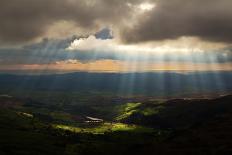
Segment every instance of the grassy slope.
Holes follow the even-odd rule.
[[[137,145],[145,145],[154,141],[156,137],[160,137],[160,132],[152,129],[134,125],[130,125],[119,123],[113,123],[107,122],[97,125],[83,126],[76,122],[71,122],[71,114],[64,112],[51,112],[51,110],[47,110],[21,106],[19,106],[24,104],[20,104],[16,106],[5,106],[0,108],[0,153],[3,154],[75,154],[79,153],[82,154],[91,154],[95,153],[108,154],[107,152],[103,152],[103,150],[107,150],[113,154],[121,153],[127,151],[127,147],[133,147]],[[8,103],[10,99],[6,99],[6,101],[1,101],[2,106],[3,102]],[[37,115],[41,112],[44,115]],[[150,136],[154,137],[148,139]],[[53,119],[47,119],[51,117]],[[113,151],[116,149],[117,147],[117,151]]]
[[[105,122],[107,123],[91,126],[83,126],[73,121],[70,113],[38,107],[26,107],[22,106],[24,101],[18,101],[17,104],[9,107],[5,106],[0,108],[0,154],[79,154],[157,154],[221,154],[219,153],[228,154],[232,147],[231,140],[232,136],[230,133],[232,124],[231,113],[232,109],[231,102],[231,96],[213,100],[173,100],[165,102],[151,101],[153,102],[119,104],[114,106],[106,106],[105,112],[113,109],[115,113],[111,119],[116,119],[113,121],[121,121],[131,125],[114,122]],[[170,130],[156,130],[140,126],[143,125],[154,126],[154,123],[160,127],[166,128],[168,125],[176,131],[171,133]],[[42,112],[43,115],[34,115]],[[133,125],[130,123],[141,124],[139,125]],[[1,99],[1,104],[5,101]]]

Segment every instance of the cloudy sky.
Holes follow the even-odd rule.
[[[0,72],[21,71],[42,71],[47,70],[57,72],[81,71],[98,72],[130,72],[163,71],[232,71],[232,1],[230,0],[0,0]]]

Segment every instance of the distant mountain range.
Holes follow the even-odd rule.
[[[60,74],[44,75],[22,75],[4,74],[0,74],[0,82],[1,90],[28,90],[32,91],[36,90],[43,91],[79,91],[83,92],[87,91],[96,92],[104,92],[116,94],[131,95],[144,95],[165,96],[189,94],[216,93],[221,93],[232,92],[232,72],[195,72],[184,74],[180,73],[166,72],[153,73],[155,72],[143,73],[94,73],[79,72],[75,73]]]

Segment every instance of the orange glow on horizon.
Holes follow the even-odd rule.
[[[0,66],[0,70],[4,71],[13,70],[17,71],[24,70],[32,70],[36,71],[47,70],[62,71],[66,72],[71,71],[76,71],[97,72],[139,72],[160,71],[174,71],[178,72],[197,71],[232,71],[232,63],[221,63],[223,64],[217,63],[208,64],[200,63],[195,64],[188,62],[179,62],[157,63],[146,63],[142,62],[130,63],[122,61],[110,60],[100,60],[98,61],[90,62],[68,61],[62,61],[52,64],[30,64],[8,65],[2,65]]]

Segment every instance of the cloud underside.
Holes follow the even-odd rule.
[[[230,0],[191,0],[157,0],[157,7],[147,14],[147,16],[141,18],[134,26],[127,29],[122,30],[122,34],[125,41],[130,42],[136,42],[157,40],[174,39],[184,36],[189,36],[201,38],[203,40],[215,42],[224,42],[231,43],[232,39],[232,30],[231,32],[232,24],[232,1]]]
[[[98,0],[41,0],[0,0],[0,41],[3,43],[15,44],[15,43],[32,41],[38,38],[48,37],[70,35],[74,33],[85,34],[89,32],[94,32],[104,26],[112,27],[122,41],[129,43],[149,41],[156,41],[168,39],[174,39],[185,36],[197,37],[207,41],[231,43],[232,39],[232,8],[232,0],[226,0],[171,0]],[[137,7],[146,2],[156,6],[147,10],[143,7]],[[147,11],[142,12],[142,8]]]

